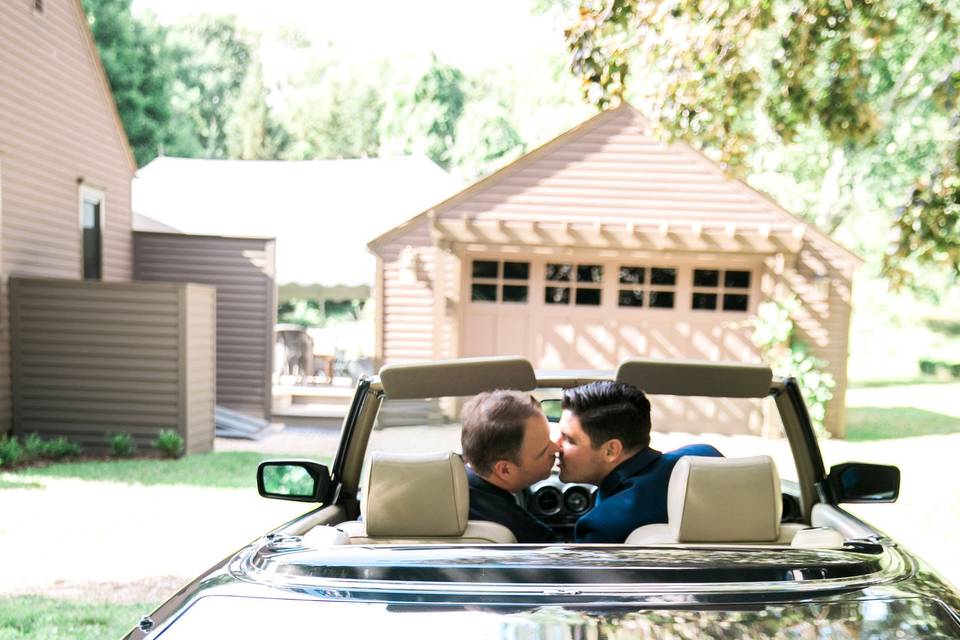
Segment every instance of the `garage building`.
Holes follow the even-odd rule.
[[[630,105],[601,113],[454,196],[374,239],[368,246],[377,258],[376,355],[380,364],[483,355],[522,355],[539,368],[614,368],[627,357],[676,357],[717,361],[760,362],[749,324],[762,301],[793,295],[802,303],[797,315],[797,329],[814,354],[825,360],[837,383],[825,423],[833,434],[842,435],[852,276],[861,259],[766,196],[735,179],[690,146],[657,141],[648,122]],[[684,415],[681,407],[672,417],[690,429],[737,433],[763,430],[757,419],[719,408],[713,416]]]

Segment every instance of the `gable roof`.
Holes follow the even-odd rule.
[[[373,232],[386,230],[462,186],[424,155],[406,157],[303,161],[259,161],[191,159],[159,157],[141,169],[134,181],[132,195],[135,230],[171,229],[190,234],[277,238],[277,281],[281,284],[291,283],[337,285],[373,284],[375,260],[365,249],[365,240]]]
[[[497,237],[496,228],[504,223],[535,228],[527,237],[557,237],[578,225],[587,232],[579,235],[589,243],[602,234],[604,224],[628,230],[630,234],[699,238],[712,234],[719,237],[738,236],[741,245],[774,246],[765,240],[778,234],[795,248],[805,236],[828,244],[845,260],[860,263],[861,259],[828,236],[745,183],[731,177],[701,153],[684,143],[665,144],[651,134],[649,122],[635,109],[626,103],[598,114],[469,187],[370,241],[367,246],[373,251],[430,217],[438,231],[453,238],[482,237],[481,228],[495,229],[486,236]],[[638,249],[642,242],[620,244]],[[544,232],[553,223],[557,232]],[[690,248],[702,243],[688,242]],[[620,240],[626,234],[613,234]]]

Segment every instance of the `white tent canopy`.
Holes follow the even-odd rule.
[[[375,262],[365,245],[370,239],[444,200],[461,187],[450,175],[423,155],[391,158],[303,161],[265,161],[213,160],[160,157],[139,170],[131,191],[135,231],[175,231],[190,234],[276,238],[277,284],[359,285],[373,283]]]

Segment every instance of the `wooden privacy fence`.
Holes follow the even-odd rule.
[[[149,450],[160,429],[176,430],[184,439],[187,454],[213,450],[216,365],[216,300],[214,287],[192,284],[113,282],[11,278],[10,290],[12,402],[14,434],[23,435],[35,432],[45,437],[64,436],[82,445],[87,453],[107,450],[106,436],[113,433],[129,433],[140,450]]]

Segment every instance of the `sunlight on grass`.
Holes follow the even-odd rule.
[[[42,489],[45,487],[42,483],[30,481],[22,481],[18,479],[13,479],[6,474],[0,475],[0,490],[5,489]]]
[[[849,441],[867,441],[955,433],[960,432],[960,418],[911,407],[847,407],[847,428],[845,438]]]
[[[24,469],[8,475],[10,481],[23,482],[26,478],[38,477],[71,478],[85,480],[150,485],[184,485],[215,488],[249,488],[255,485],[256,469],[259,462],[267,459],[302,458],[302,455],[269,454],[250,452],[215,452],[191,455],[180,459],[137,459],[71,462]],[[317,457],[316,461],[330,465],[329,458]]]
[[[103,640],[121,637],[135,625],[143,614],[150,611],[155,605],[147,604],[115,604],[78,602],[33,596],[0,597],[0,640],[13,640],[41,639],[48,640]]]

